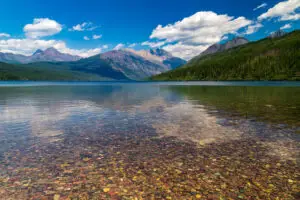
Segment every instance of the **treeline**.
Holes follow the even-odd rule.
[[[48,81],[55,80],[67,81],[74,80],[102,80],[100,76],[85,73],[79,72],[70,71],[62,69],[52,69],[49,67],[41,67],[43,66],[32,67],[24,65],[17,65],[4,63],[0,62],[0,81],[19,80],[24,80],[39,81],[44,80]]]
[[[203,57],[196,57],[182,67],[153,77],[150,80],[300,80],[300,31],[295,31],[282,37],[273,39],[268,38],[231,49],[230,50],[212,55],[208,55]]]

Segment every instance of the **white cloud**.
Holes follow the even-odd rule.
[[[4,33],[0,33],[0,37],[11,37],[10,34]]]
[[[221,41],[228,40],[230,38],[226,35],[222,37],[221,40]]]
[[[300,0],[286,0],[288,1],[284,1],[280,2],[273,7],[269,9],[266,13],[264,13],[258,17],[259,20],[270,19],[270,18],[279,17],[279,20],[284,21],[292,20],[296,20],[300,19],[300,17],[299,13],[296,13],[296,10],[300,8]]]
[[[96,40],[102,38],[102,35],[93,35],[93,39]]]
[[[280,20],[283,21],[289,21],[294,20],[292,21],[300,20],[300,14],[290,14],[282,16]]]
[[[196,43],[200,44],[218,42],[223,35],[230,33],[234,33],[241,28],[246,26],[252,23],[251,21],[246,19],[243,17],[234,18],[227,15],[219,15],[213,12],[210,11],[206,12],[199,12],[189,17],[185,18],[181,21],[179,21],[174,24],[170,24],[164,27],[162,25],[158,25],[156,29],[152,33],[150,37],[151,39],[156,38],[163,40],[164,38],[167,42],[182,41]]]
[[[97,28],[99,27],[95,26],[94,26],[92,22],[83,22],[82,24],[78,24],[69,29],[69,31],[91,31],[96,29]]]
[[[108,49],[108,45],[103,45],[102,48],[104,49]]]
[[[23,30],[24,30],[26,37],[35,39],[38,38],[54,35],[58,33],[62,30],[62,25],[55,21],[48,18],[36,18],[35,20],[34,18],[33,24],[29,24],[25,25]]]
[[[32,54],[36,49],[45,49],[49,47],[59,46],[63,46],[62,44],[63,42],[62,41],[50,40],[38,40],[32,39],[26,38],[28,39],[14,39],[0,40],[0,51],[3,52],[8,52],[21,54],[28,55]]]
[[[83,57],[87,57],[92,56],[98,54],[102,52],[102,48],[86,49],[72,49],[68,47],[64,41],[56,40],[44,40],[25,38],[27,39],[14,39],[0,40],[0,52],[6,52],[13,53],[17,54],[30,55],[38,49],[42,49],[43,50],[50,47],[53,47],[63,53],[67,53],[73,55],[77,55]]]
[[[244,28],[253,23],[252,21],[247,19],[244,17],[239,17],[235,18],[226,14],[222,15],[217,14],[211,11],[205,11],[201,12],[198,12],[191,16],[185,18],[180,21],[178,21],[173,24],[169,24],[165,26],[159,25],[154,29],[149,39],[157,39],[165,43],[163,44],[168,46],[163,49],[167,49],[173,54],[186,59],[197,55],[201,53],[207,46],[220,42],[225,35],[230,34],[236,34],[242,28]],[[183,50],[182,55],[180,55],[179,50]],[[150,44],[151,41],[146,43]]]
[[[88,36],[84,36],[83,39],[88,41],[89,40],[90,40]]]
[[[256,32],[261,28],[264,26],[260,23],[256,23],[248,26],[246,31],[245,34],[248,35],[252,34]]]
[[[38,49],[44,50],[50,47],[53,47],[59,51],[63,53],[67,53],[73,55],[77,55],[83,57],[89,57],[101,53],[103,49],[109,48],[107,45],[103,45],[102,47],[90,49],[73,49],[68,47],[64,41],[58,40],[46,40],[40,39],[40,37],[54,35],[62,30],[62,26],[55,21],[47,18],[42,18],[40,19],[34,19],[33,24],[28,24],[24,27],[24,31],[27,37],[28,38],[18,39],[10,38],[4,39],[0,39],[0,52],[7,52],[16,54],[29,55],[33,53]],[[0,37],[9,37],[9,34],[1,33]],[[83,39],[90,39],[86,35]]]
[[[86,49],[71,49],[67,48],[63,50],[62,51],[62,52],[67,53],[73,55],[77,55],[81,57],[86,57],[84,58],[96,55],[101,53],[102,52],[102,48]]]
[[[267,3],[263,3],[257,6],[257,7],[253,9],[255,11],[259,9],[263,8],[267,6]]]
[[[114,50],[119,50],[125,47],[125,45],[121,43],[117,45],[114,47]]]
[[[282,30],[286,29],[290,29],[292,27],[291,24],[286,24],[280,28]]]
[[[200,54],[200,52],[202,52],[206,50],[209,46],[210,45],[198,45],[196,46],[183,44],[180,42],[176,44],[171,44],[163,47],[163,49],[167,51],[172,53],[173,56],[180,57],[186,60],[188,60],[195,56]]]
[[[128,46],[129,48],[133,48],[138,44],[135,43],[133,43]]]
[[[144,46],[150,46],[152,48],[157,48],[163,46],[166,42],[165,41],[157,42],[152,42],[146,41],[141,44]]]

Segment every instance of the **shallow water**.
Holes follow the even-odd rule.
[[[115,82],[105,83],[13,82],[1,82],[0,90],[0,199],[296,199],[300,197],[299,179],[300,103],[300,88],[298,82],[207,82],[129,83]]]

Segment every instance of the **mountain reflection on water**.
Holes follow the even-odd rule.
[[[75,85],[20,87],[0,87],[0,199],[38,199],[42,198],[79,199],[209,199],[231,198],[294,199],[299,198],[299,143],[300,87],[278,87],[210,86],[155,84]]]

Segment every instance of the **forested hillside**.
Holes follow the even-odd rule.
[[[67,81],[74,80],[85,80],[89,81],[96,80],[103,80],[104,78],[100,76],[97,75],[84,73],[61,69],[53,69],[45,67],[37,67],[20,65],[16,65],[4,63],[0,62],[0,81],[3,80],[58,80],[63,80]]]
[[[200,56],[196,57],[183,66],[177,69],[152,77],[151,80],[300,80],[300,31],[299,30],[290,33],[282,37],[276,38],[267,38],[259,41],[246,44],[223,52],[201,57]]]

